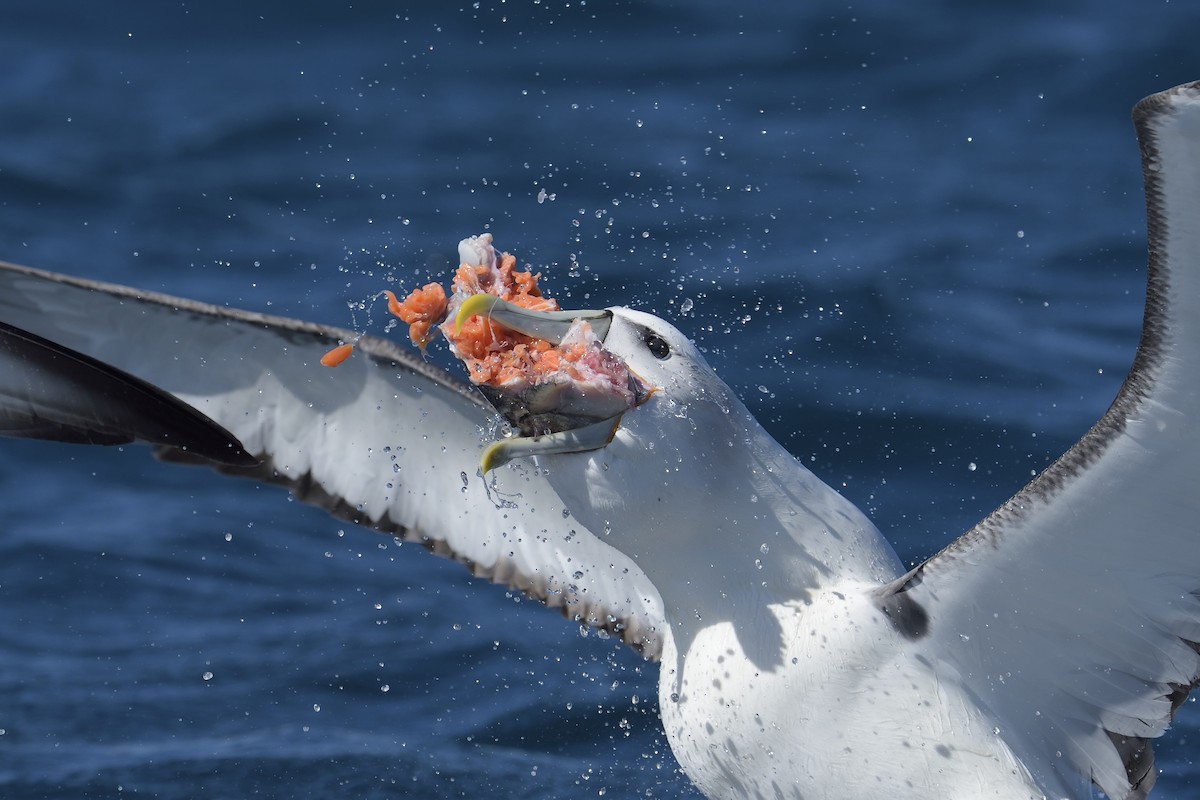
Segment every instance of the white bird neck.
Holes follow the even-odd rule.
[[[659,591],[676,640],[689,639],[692,630],[735,617],[745,622],[770,616],[763,613],[769,605],[807,602],[819,588],[847,582],[884,582],[900,575],[900,561],[872,523],[852,504],[813,475],[772,439],[729,390],[719,402],[696,402],[685,408],[665,405],[650,413],[629,413],[611,444],[602,450],[555,465],[550,478],[575,517],[613,547],[632,557]]]

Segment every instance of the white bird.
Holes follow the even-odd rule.
[[[0,340],[12,355],[0,376],[0,430],[47,438],[154,441],[165,458],[228,462],[219,469],[288,486],[304,500],[463,561],[477,575],[505,583],[615,634],[661,665],[659,701],[667,737],[686,774],[710,798],[1084,798],[1096,787],[1112,798],[1145,798],[1157,777],[1151,747],[1200,676],[1200,147],[1200,82],[1147,97],[1134,110],[1145,175],[1149,240],[1148,295],[1141,341],[1131,372],[1108,412],[1076,445],[999,509],[927,562],[907,572],[871,521],[772,440],[682,334],[657,317],[623,308],[578,313],[610,320],[603,344],[655,391],[612,421],[598,440],[572,422],[558,438],[504,444],[506,464],[481,479],[479,461],[496,428],[494,411],[471,388],[384,339],[362,337],[359,354],[333,373],[316,362],[349,332],[7,265],[0,268]],[[534,313],[495,308],[508,325],[552,327]],[[179,425],[160,422],[177,399],[208,418],[177,408]],[[125,400],[106,402],[114,385]]]

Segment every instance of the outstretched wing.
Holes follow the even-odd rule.
[[[960,682],[990,712],[1017,754],[1055,796],[1085,794],[1090,780],[1112,798],[1144,798],[1155,778],[1150,740],[1160,735],[1200,674],[1200,392],[1200,84],[1190,84],[1145,99],[1135,107],[1134,118],[1141,146],[1149,220],[1149,284],[1142,337],[1131,373],[1106,415],[1066,454],[979,525],[894,585],[892,603],[902,597],[926,613],[927,630],[909,632],[946,679]]]
[[[493,414],[469,386],[384,339],[359,338],[355,356],[333,371],[318,364],[321,356],[352,332],[309,323],[224,308],[0,263],[0,319],[87,359],[136,376],[202,412],[239,439],[246,451],[263,462],[257,467],[218,466],[222,471],[288,486],[296,495],[353,521],[426,545],[434,552],[462,561],[478,576],[519,589],[578,620],[614,632],[652,659],[658,656],[665,627],[658,592],[634,563],[566,516],[558,498],[541,478],[528,469],[515,495],[494,495],[477,475],[478,456]],[[95,375],[80,367],[70,377],[103,396]],[[164,447],[159,453],[169,460],[195,460],[193,452]],[[0,371],[0,394],[20,376]]]

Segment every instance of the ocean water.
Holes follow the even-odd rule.
[[[380,332],[384,319],[367,302],[391,277],[409,286],[444,277],[459,238],[488,229],[571,305],[628,304],[663,315],[691,335],[769,429],[812,469],[867,510],[909,562],[930,555],[1001,502],[1079,436],[1106,409],[1132,357],[1140,321],[1145,244],[1139,166],[1127,112],[1139,97],[1200,76],[1200,7],[1184,3],[853,3],[532,1],[296,4],[244,1],[191,4],[6,3],[0,13],[0,259],[226,304]],[[0,445],[0,796],[5,798],[490,797],[695,798],[658,729],[654,665],[528,601],[472,580],[460,566],[333,520],[278,491],[154,462],[143,448],[94,449],[3,441]],[[1200,716],[1187,707],[1159,751],[1161,798],[1197,797]]]

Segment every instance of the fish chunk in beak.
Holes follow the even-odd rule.
[[[485,397],[509,422],[519,435],[499,440],[485,449],[480,463],[484,474],[514,459],[528,456],[584,452],[602,448],[613,439],[623,414],[643,402],[651,391],[625,364],[621,358],[602,347],[613,316],[607,311],[535,311],[510,303],[491,294],[478,293],[462,300],[453,319],[453,333],[445,331],[452,345],[470,317],[481,316],[489,322],[548,345],[524,350],[521,358],[493,379],[475,382]]]

